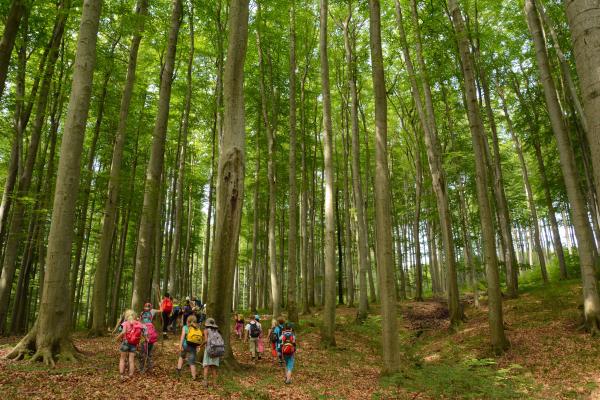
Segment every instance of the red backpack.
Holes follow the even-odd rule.
[[[128,344],[136,346],[139,344],[142,335],[143,325],[137,321],[133,322],[126,323],[125,328],[125,338]]]
[[[163,299],[161,307],[163,312],[171,313],[173,309],[173,303],[170,298],[167,298]]]
[[[295,337],[293,333],[294,332],[288,331],[283,333],[283,337],[282,341],[281,350],[282,354],[285,355],[290,356],[294,354],[296,349],[295,342]]]

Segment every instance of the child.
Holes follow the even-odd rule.
[[[169,293],[165,293],[160,306],[160,310],[162,314],[163,324],[163,337],[165,338],[167,337],[168,327],[170,323],[170,316],[173,309],[173,303]]]
[[[293,331],[293,324],[289,322],[286,323],[282,334],[280,338],[281,346],[281,353],[286,366],[285,381],[286,384],[290,384],[291,382],[292,373],[294,366],[296,347],[296,339],[295,335]]]
[[[121,331],[117,336],[117,341],[121,341],[120,352],[119,372],[122,380],[126,380],[125,373],[125,365],[128,360],[129,366],[129,378],[133,377],[135,366],[134,362],[136,349],[140,341],[141,337],[145,334],[144,327],[140,322],[136,320],[136,313],[132,310],[127,310],[124,314],[124,321],[121,326]]]
[[[283,331],[284,330],[285,320],[281,315],[277,320],[278,325],[273,328],[270,334],[270,338],[271,342],[275,344],[275,348],[279,359],[279,366],[283,365],[283,360],[281,352],[281,342],[280,338]]]
[[[147,303],[144,305],[144,309],[140,316],[141,323],[145,326],[145,330],[147,339],[147,364],[146,366],[149,370],[152,366],[152,352],[154,344],[158,341],[158,334],[153,323],[154,317],[158,314],[159,310],[152,309],[152,303]]]
[[[260,323],[256,320],[256,316],[251,316],[250,322],[246,325],[245,329],[246,333],[246,340],[249,344],[249,350],[251,354],[252,361],[254,361],[258,352],[258,357],[259,361],[262,357],[258,351],[258,342],[262,329]]]
[[[214,382],[217,378],[217,369],[220,363],[220,358],[225,354],[224,346],[224,342],[214,318],[207,318],[205,325],[206,328],[204,333],[206,338],[206,345],[203,358],[204,378],[204,387],[209,387],[208,377],[209,369],[212,373]]]
[[[273,318],[271,321],[271,328],[269,329],[267,337],[269,338],[269,340],[271,347],[271,354],[274,362],[277,358],[278,354],[276,346],[278,339],[275,329],[278,325],[278,321],[277,320]]]
[[[241,314],[237,314],[235,318],[235,331],[238,338],[240,340],[242,339],[244,324],[244,319],[242,315]]]
[[[258,338],[257,345],[258,358],[259,360],[262,358],[262,354],[264,351],[264,344],[263,337],[264,335],[260,321],[260,315],[256,314],[258,315],[255,315],[255,318],[260,327],[260,333]]]
[[[195,363],[196,361],[197,347],[204,345],[204,336],[200,327],[197,323],[196,315],[190,315],[187,320],[182,330],[180,341],[180,356],[178,360],[177,371],[179,377],[184,361],[187,355],[187,361],[191,371],[192,379],[196,381],[196,367]]]

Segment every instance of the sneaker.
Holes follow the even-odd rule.
[[[209,384],[207,379],[204,379],[203,382],[204,387],[208,388]]]
[[[181,375],[181,369],[176,368],[176,376],[179,378]]]
[[[291,380],[287,379],[285,380],[285,384],[291,384],[292,383]]]

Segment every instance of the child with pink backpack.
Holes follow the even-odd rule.
[[[132,378],[134,374],[135,366],[134,362],[136,349],[142,337],[145,336],[145,327],[141,322],[136,319],[136,313],[132,310],[126,310],[124,314],[124,321],[121,325],[121,331],[117,336],[117,341],[121,341],[120,352],[119,372],[122,380],[126,380],[125,371],[127,361],[129,365],[129,373],[128,377]]]
[[[151,369],[153,364],[152,361],[152,352],[154,344],[158,341],[158,334],[155,327],[153,323],[155,317],[161,310],[154,310],[151,303],[145,303],[143,311],[140,315],[140,322],[144,325],[146,333],[146,341],[142,350],[145,353],[146,357],[145,369]]]

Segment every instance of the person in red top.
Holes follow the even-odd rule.
[[[173,309],[173,303],[171,297],[169,293],[165,293],[163,298],[161,302],[160,309],[162,313],[163,327],[163,337],[167,336],[168,327],[170,322],[170,316]]]

